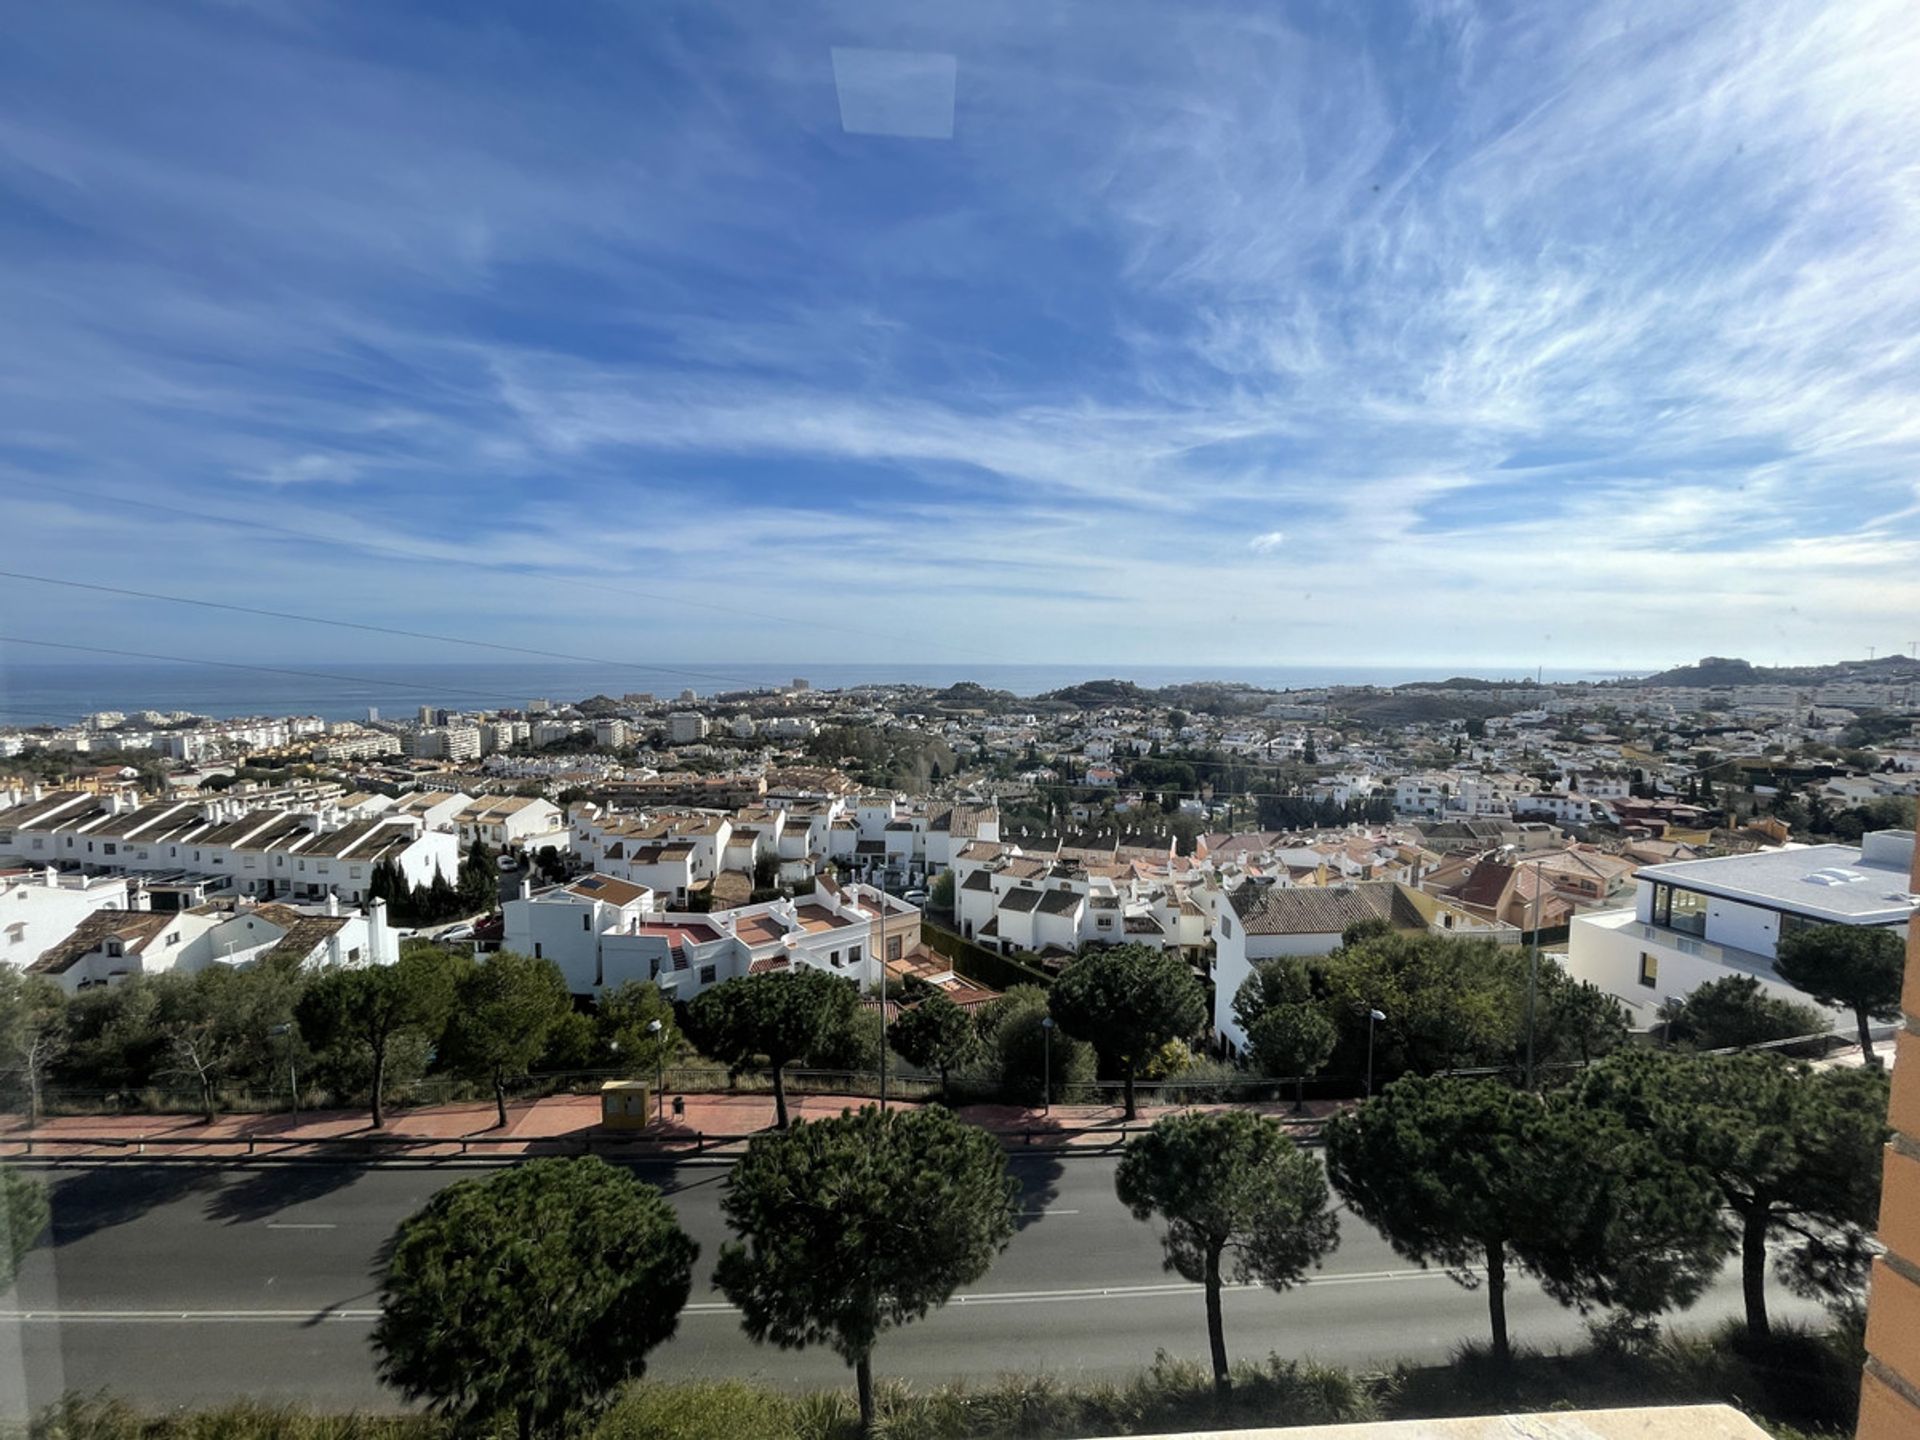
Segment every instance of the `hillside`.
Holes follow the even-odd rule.
[[[1625,686],[1712,687],[1751,685],[1814,685],[1850,680],[1886,684],[1920,680],[1920,662],[1900,654],[1870,659],[1854,660],[1814,666],[1778,667],[1757,666],[1744,659],[1709,656],[1691,665],[1677,667],[1641,678],[1616,682]]]

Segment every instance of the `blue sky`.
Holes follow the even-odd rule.
[[[1910,3],[1478,4],[451,5],[88,4],[20,7],[0,54],[0,476],[8,569],[612,658],[1645,666],[1725,652],[1782,663],[1905,648],[1920,604],[1920,13]],[[0,580],[4,633],[177,654],[484,660],[482,653]],[[0,661],[73,658],[7,646]]]

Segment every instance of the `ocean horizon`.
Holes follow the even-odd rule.
[[[1541,678],[1562,683],[1613,679],[1636,672],[1473,666],[1204,665],[942,664],[731,664],[686,667],[536,662],[398,664],[343,662],[277,666],[235,661],[232,668],[175,663],[0,665],[0,725],[69,725],[99,711],[189,711],[218,719],[256,715],[314,715],[331,720],[364,719],[370,707],[389,717],[409,716],[424,704],[456,710],[525,708],[530,700],[576,701],[595,695],[651,694],[660,699],[785,686],[798,677],[823,690],[889,684],[941,687],[967,680],[1026,697],[1093,680],[1118,679],[1150,688],[1210,680],[1284,691],[1335,685],[1390,685],[1463,676],[1491,680]]]

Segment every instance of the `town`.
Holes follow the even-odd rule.
[[[893,939],[921,971],[981,992],[935,948],[1056,972],[1089,945],[1143,944],[1184,958],[1213,989],[1211,1043],[1230,1056],[1246,1046],[1231,1003],[1254,961],[1332,951],[1355,919],[1382,918],[1402,929],[1533,943],[1620,1002],[1642,1033],[1710,980],[1749,975],[1779,999],[1805,999],[1771,970],[1780,923],[1674,910],[1665,885],[1724,873],[1757,914],[1898,926],[1908,913],[1897,877],[1863,892],[1791,883],[1835,867],[1905,871],[1920,777],[1920,664],[1896,656],[1783,679],[1716,659],[1643,681],[1547,686],[1509,681],[1271,693],[1202,684],[1159,695],[1109,681],[1027,700],[974,686],[748,693],[529,701],[521,710],[477,714],[427,706],[399,721],[95,713],[81,727],[0,731],[14,776],[0,796],[0,864],[12,865],[8,961],[75,990],[169,969],[249,963],[266,943],[236,941],[237,916],[298,916],[315,958],[395,959],[400,937],[417,933],[552,956],[583,999],[633,978],[656,981],[679,1002],[778,953],[877,983],[881,955],[780,945],[821,883],[851,882],[916,909]],[[429,922],[425,899],[478,843],[513,881]],[[150,928],[173,916],[159,947],[111,927]]]

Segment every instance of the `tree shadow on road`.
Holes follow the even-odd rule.
[[[1024,1230],[1044,1219],[1048,1208],[1058,1196],[1060,1179],[1065,1163],[1056,1150],[1015,1151],[1008,1157],[1008,1171],[1021,1185],[1021,1192],[1017,1199],[1016,1229]]]
[[[218,1172],[196,1165],[170,1164],[139,1165],[116,1162],[67,1171],[56,1171],[50,1178],[51,1237],[55,1249],[85,1239],[97,1233],[136,1220],[156,1208],[218,1186]]]
[[[206,1217],[235,1224],[266,1220],[290,1207],[321,1198],[353,1183],[365,1173],[365,1166],[357,1163],[320,1162],[279,1165],[252,1170],[236,1183],[226,1185],[208,1198]]]

